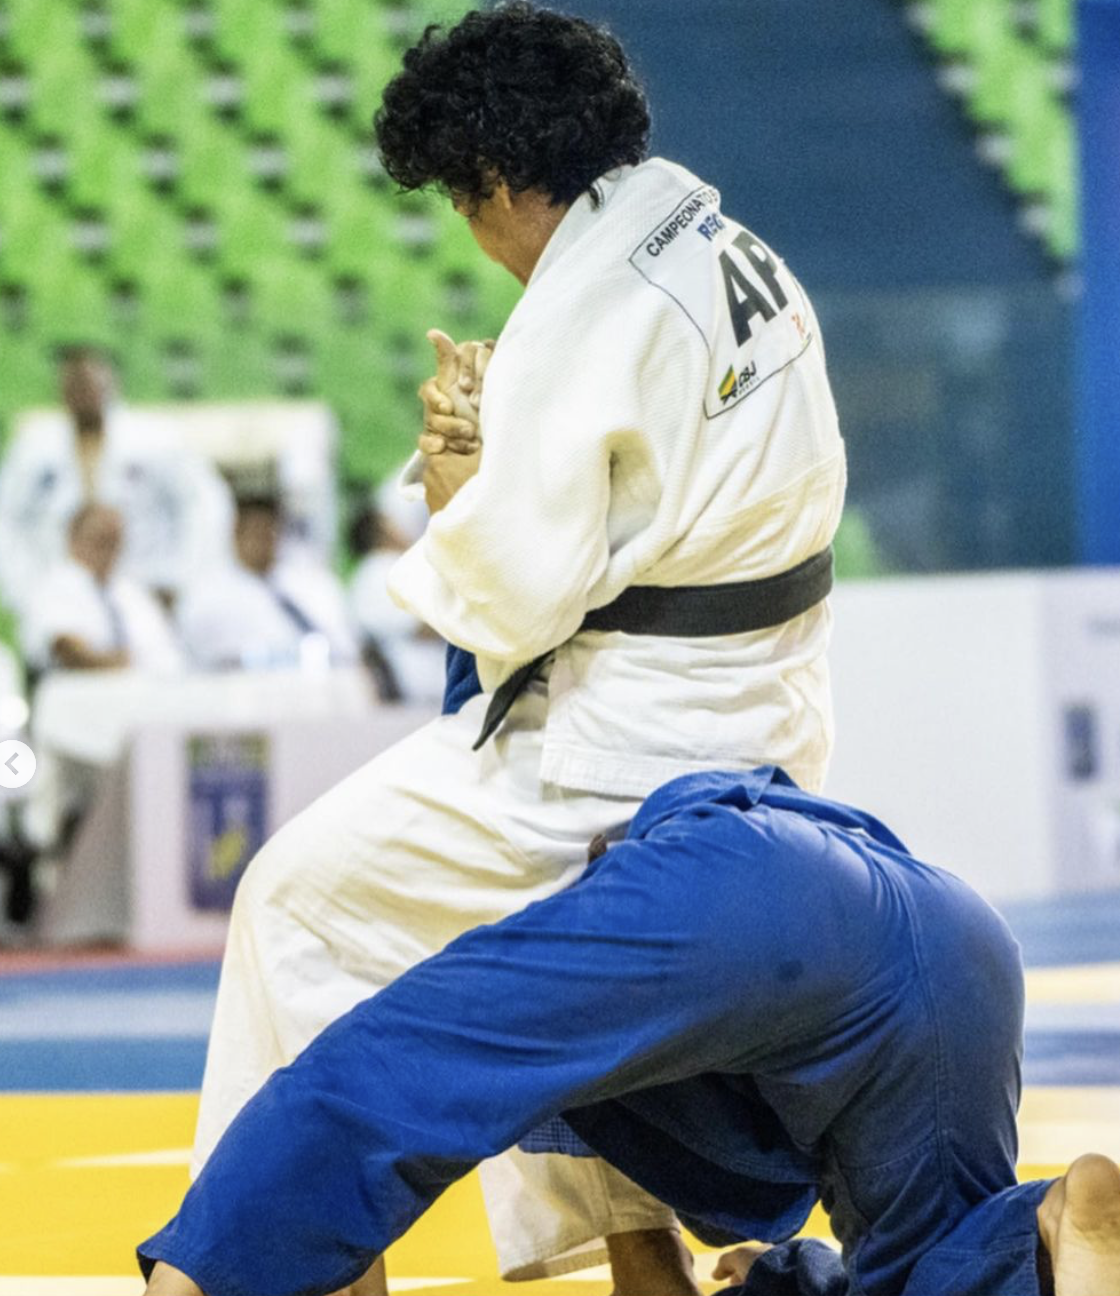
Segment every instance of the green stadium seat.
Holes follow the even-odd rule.
[[[260,262],[283,262],[291,258],[291,252],[287,240],[286,219],[284,211],[243,184],[215,196],[213,206],[218,220],[221,237],[219,263],[223,272],[251,278]]]
[[[325,195],[338,193],[349,194],[359,181],[357,152],[351,140],[315,115],[309,115],[297,128],[289,132],[287,139],[291,167],[289,185],[294,195],[311,200],[320,201]]]
[[[1070,115],[1065,113],[1056,121],[1047,141],[1047,154],[1049,161],[1049,176],[1046,191],[1050,221],[1046,236],[1046,242],[1052,254],[1060,261],[1070,261],[1076,256],[1080,241],[1080,190],[1076,132]]]
[[[1075,258],[1080,244],[1079,191],[1072,182],[1064,185],[1058,201],[1051,205],[1051,224],[1046,236],[1046,243],[1052,255],[1060,262],[1067,263]]]
[[[173,9],[155,3],[151,9],[149,33],[150,47],[136,66],[141,88],[140,117],[145,129],[174,136],[185,134],[189,129],[209,130],[213,119],[206,102],[202,74],[182,40],[181,16]]]
[[[331,272],[335,274],[355,273],[363,276],[380,275],[390,272],[397,254],[388,234],[393,215],[391,205],[367,190],[356,189],[350,191],[344,200],[334,203],[334,219],[332,243],[327,255]]]
[[[973,61],[984,57],[986,51],[999,42],[1012,27],[1012,13],[1008,0],[931,0],[929,38],[938,52],[947,57],[955,57]]]
[[[324,58],[348,61],[352,64],[355,77],[355,109],[358,120],[369,121],[379,102],[384,85],[399,68],[399,55],[387,39],[383,13],[369,0],[318,0],[316,7],[317,20],[315,46]]]
[[[256,330],[233,330],[223,327],[212,336],[208,370],[210,382],[209,398],[223,400],[253,398],[269,395],[274,391],[268,348],[264,339]]]
[[[1009,120],[1009,130],[1012,146],[1007,171],[1008,182],[1021,193],[1046,193],[1054,179],[1055,168],[1063,168],[1068,162],[1068,155],[1061,145],[1070,128],[1070,114],[1051,89],[1048,60],[1040,53],[1032,52],[1014,89]]]
[[[0,393],[0,434],[9,432],[11,415],[23,408],[53,402],[56,379],[50,336],[29,328],[18,334],[0,330],[0,340],[4,353],[4,383]]]
[[[224,56],[240,59],[250,55],[253,47],[262,43],[271,44],[274,36],[279,34],[281,30],[275,7],[271,0],[207,0],[216,20],[216,47]]]
[[[329,284],[321,272],[315,267],[286,258],[262,258],[253,269],[251,280],[258,305],[258,316],[264,328],[272,335],[285,332],[305,337],[319,337],[333,328],[333,317]]]
[[[113,0],[113,45],[123,57],[138,65],[158,51],[157,41],[170,39],[177,44],[181,41],[182,19],[175,6],[170,8],[161,0]]]
[[[169,399],[163,366],[152,338],[143,335],[139,340],[119,349],[119,375],[121,388],[131,403],[156,402]]]
[[[118,201],[142,185],[143,177],[140,154],[133,137],[95,117],[90,116],[71,133],[69,141],[73,175],[68,189],[74,203],[102,206]]]
[[[209,206],[218,206],[235,197],[246,187],[248,176],[244,145],[238,136],[227,130],[197,124],[180,138],[180,183],[185,200]]]
[[[320,353],[318,364],[324,390],[338,390],[345,394],[336,403],[343,434],[344,475],[366,480],[381,480],[410,454],[419,428],[419,404],[414,390],[403,394],[394,376],[385,344],[379,334],[371,332],[342,334]]]
[[[34,282],[58,249],[63,249],[63,259],[69,256],[71,244],[64,210],[58,202],[46,197],[35,182],[32,150],[19,138],[0,129],[0,161],[5,177],[20,177],[22,182],[11,180],[0,186],[0,218],[4,234],[4,263],[17,268]]]
[[[141,281],[141,294],[146,321],[162,338],[182,333],[193,335],[219,327],[222,315],[215,278],[204,268],[182,256],[169,255],[149,262]]]
[[[1035,0],[1038,39],[1042,48],[1052,54],[1068,54],[1072,49],[1074,38],[1074,0]]]
[[[117,335],[102,278],[70,253],[42,259],[37,267],[32,314],[33,326],[40,336],[57,342],[80,339],[110,346]]]
[[[1009,29],[1005,29],[997,36],[993,35],[989,44],[976,48],[973,66],[975,82],[966,102],[967,111],[974,120],[985,125],[1002,125],[1010,120],[1018,88],[1023,78],[1030,78],[1035,68],[1034,49],[1027,41]]]
[[[57,4],[43,4],[41,0],[8,0],[8,42],[14,55],[33,67],[42,61],[43,52],[48,49],[69,58],[78,48],[79,36],[75,13],[69,5]]]
[[[246,94],[245,117],[252,128],[286,132],[299,126],[316,112],[308,70],[282,41],[274,25],[265,29],[270,39],[267,44],[262,41],[244,51],[243,66]],[[263,4],[261,9],[270,9],[271,5]]]
[[[32,119],[39,130],[65,135],[96,111],[100,98],[99,79],[94,66],[82,48],[63,44],[57,56],[47,60],[39,60],[32,64]]]
[[[136,183],[108,196],[104,205],[113,233],[113,264],[121,273],[140,280],[152,263],[181,255],[183,244],[182,223],[173,210],[148,192],[142,184]]]
[[[30,150],[26,145],[23,135],[0,124],[0,174],[5,179],[0,185],[0,230],[4,231],[5,238],[9,237],[9,225],[28,202],[33,200],[36,191]]]

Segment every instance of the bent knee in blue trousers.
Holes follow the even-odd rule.
[[[690,1218],[727,1236],[786,1242],[821,1198],[845,1247],[845,1262],[798,1243],[778,1249],[750,1282],[801,1280],[802,1287],[756,1289],[822,1296],[841,1278],[869,1296],[898,1291],[977,1206],[1013,1187],[1022,993],[1017,948],[999,919],[957,880],[912,860],[897,839],[868,815],[801,793],[777,770],[678,779],[644,803],[629,832],[571,888],[500,923],[468,933],[331,1026],[290,1066],[275,1074],[232,1125],[171,1224],[139,1248],[145,1267],[162,1258],[189,1274],[211,1296],[306,1296],[334,1291],[352,1281],[457,1178],[561,1111],[597,1151]]]

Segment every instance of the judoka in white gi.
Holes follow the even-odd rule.
[[[342,585],[331,570],[310,553],[281,559],[282,504],[274,495],[238,499],[231,560],[203,573],[187,587],[176,613],[179,629],[194,665],[202,669],[258,669],[314,665],[351,665],[358,659],[358,648]]]
[[[123,519],[117,511],[102,503],[82,504],[68,523],[68,556],[46,568],[27,607],[20,629],[25,662],[40,684],[59,670],[127,670],[171,678],[184,667],[184,657],[163,606],[143,585],[118,571],[118,561],[125,539]],[[28,793],[23,825],[28,838],[38,850],[63,852],[77,823],[96,796],[104,776],[103,761],[76,760],[43,736],[37,711],[33,731],[38,752],[38,769]]]
[[[65,409],[30,420],[11,441],[0,464],[0,596],[22,616],[36,599],[46,570],[65,557],[68,521],[83,503],[100,502],[118,510],[126,522],[122,573],[153,591],[178,593],[189,575],[213,564],[227,552],[233,504],[225,484],[214,469],[153,415],[133,412],[119,401],[110,357],[94,346],[78,345],[63,349],[59,362],[60,389]]]
[[[470,928],[498,920],[571,884],[585,868],[587,840],[628,823],[642,798],[670,777],[714,767],[778,760],[808,789],[821,787],[832,738],[826,651],[831,617],[826,602],[719,632],[581,629],[586,617],[628,591],[762,582],[825,560],[841,512],[846,467],[816,318],[801,286],[772,250],[722,211],[716,189],[677,165],[646,157],[650,116],[615,39],[588,23],[521,3],[467,15],[454,29],[426,33],[386,91],[376,127],[387,172],[406,189],[435,186],[450,195],[481,247],[526,284],[486,369],[477,428],[426,385],[423,484],[435,514],[423,538],[398,561],[392,593],[448,641],[474,653],[487,692],[548,651],[491,741],[473,750],[491,697],[481,695],[366,765],[284,828],[249,867],[234,908],[203,1089],[194,1171],[198,1171],[241,1106],[329,1023]],[[612,1258],[617,1296],[695,1296],[671,1212],[600,1161],[512,1154],[482,1167],[484,1188],[503,1275],[519,1279],[565,1272]]]
[[[884,825],[857,809],[806,794],[774,768],[688,775],[659,789],[640,807],[623,842],[603,852],[574,886],[499,923],[470,932],[332,1025],[253,1099],[228,1131],[173,1222],[139,1248],[157,1296],[319,1296],[360,1272],[456,1179],[558,1112],[593,1148],[679,1210],[708,1241],[761,1240],[724,1258],[722,1273],[743,1282],[737,1296],[1114,1296],[1120,1289],[1120,1168],[1102,1155],[1082,1156],[1063,1179],[1015,1182],[1024,982],[1018,948],[1004,921],[957,877],[915,860]],[[843,1251],[794,1237],[819,1200]]]
[[[21,626],[21,640],[27,665],[40,674],[55,669],[127,668],[166,675],[182,668],[184,659],[165,611],[147,588],[116,570],[124,540],[124,523],[119,513],[105,504],[82,504],[68,524],[68,556],[46,570]]]

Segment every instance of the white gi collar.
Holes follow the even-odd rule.
[[[589,193],[584,193],[570,207],[553,233],[539,259],[526,286],[530,287],[558,260],[600,221],[610,206],[620,185],[637,168],[627,165],[609,171],[595,181],[595,186],[601,197],[598,207],[593,207]]]

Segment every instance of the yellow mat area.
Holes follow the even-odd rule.
[[[143,1290],[133,1267],[132,1246],[162,1225],[173,1213],[187,1185],[186,1161],[197,1109],[196,1094],[50,1095],[0,1095],[0,1296],[133,1296]],[[502,1287],[498,1282],[476,1178],[472,1175],[447,1193],[390,1255],[394,1290],[461,1296],[491,1296],[501,1289],[513,1296],[602,1296],[610,1287],[603,1271],[574,1278]],[[1027,1140],[1064,1160],[1091,1146],[1104,1151],[1120,1143],[1120,1113],[1115,1090],[1032,1091],[1025,1108]],[[1023,1166],[1025,1177],[1059,1172],[1054,1165]],[[698,1271],[709,1274],[715,1255],[701,1254]],[[821,1237],[823,1220],[815,1215],[809,1231]]]

